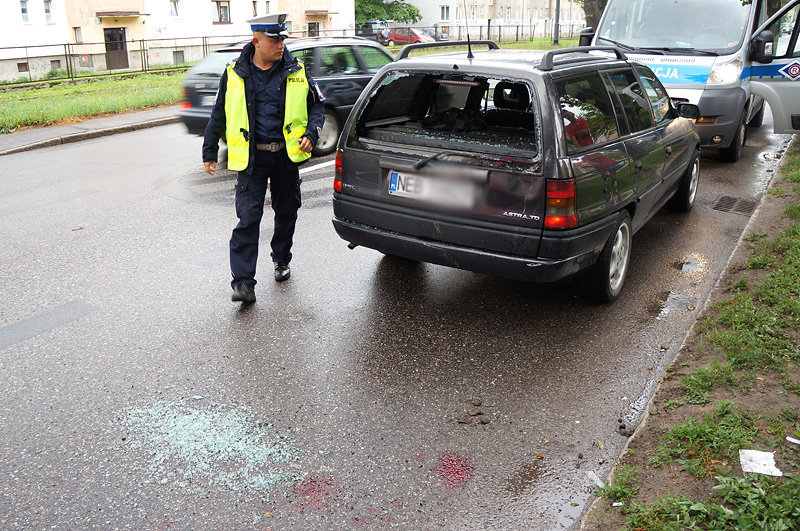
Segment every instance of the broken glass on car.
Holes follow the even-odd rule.
[[[369,102],[356,124],[358,137],[389,142],[399,142],[444,150],[464,151],[534,159],[539,155],[539,123],[530,86],[526,82],[473,75],[458,74],[389,72],[372,95]]]

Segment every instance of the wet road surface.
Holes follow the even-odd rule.
[[[703,156],[698,203],[688,216],[662,211],[634,236],[632,263],[620,301],[603,307],[577,298],[569,281],[544,286],[385,257],[368,249],[349,250],[331,228],[331,159],[313,159],[306,167],[290,282],[274,284],[267,252],[272,222],[264,216],[256,305],[245,309],[229,301],[227,242],[234,224],[232,173],[202,174],[199,140],[175,125],[4,157],[0,210],[0,381],[0,526],[4,528],[251,528],[562,529],[576,526],[591,497],[589,489],[606,476],[626,439],[619,431],[631,430],[726,262],[749,216],[714,208],[721,197],[758,201],[789,138],[766,134],[769,125],[751,132],[743,160],[734,166]]]

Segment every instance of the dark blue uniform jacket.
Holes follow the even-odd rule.
[[[226,126],[226,118],[224,106],[227,83],[227,68],[221,78],[216,100],[208,123],[205,131],[203,147],[203,162],[217,161],[219,139],[224,138]],[[248,113],[249,127],[251,134],[255,129],[255,88],[251,78],[252,74],[251,68],[255,68],[251,59],[254,52],[254,46],[251,41],[245,46],[236,62],[235,71],[243,80]],[[322,95],[315,83],[306,70],[306,77],[310,86],[307,99],[308,111],[308,122],[307,131],[303,136],[309,138],[314,146],[317,143],[324,119],[324,107]],[[281,63],[283,67],[280,96],[281,101],[285,101],[286,91],[286,80],[289,75],[299,70],[301,66],[285,47]],[[248,174],[252,174],[256,147],[254,140],[251,136],[250,148],[249,165],[244,171]]]

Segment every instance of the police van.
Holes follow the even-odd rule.
[[[648,65],[657,75],[675,102],[688,102],[699,106],[702,115],[695,121],[702,147],[718,149],[722,159],[733,163],[739,159],[746,140],[747,126],[761,126],[766,101],[772,109],[775,133],[800,133],[800,47],[799,0],[609,0],[596,32],[591,27],[581,31],[580,44],[614,45],[624,49],[628,57]]]

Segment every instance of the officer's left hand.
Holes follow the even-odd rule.
[[[302,137],[300,140],[299,145],[299,149],[304,152],[309,152],[313,149],[313,145],[312,143],[308,137]]]

